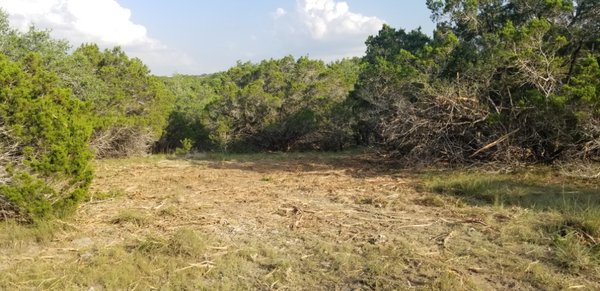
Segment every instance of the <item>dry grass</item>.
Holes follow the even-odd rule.
[[[99,161],[92,193],[101,193],[81,207],[73,220],[37,230],[11,224],[0,225],[0,289],[129,289],[148,290],[153,288],[179,290],[212,289],[328,289],[523,290],[580,288],[600,289],[600,274],[591,237],[595,226],[594,199],[587,203],[588,215],[554,208],[549,201],[543,206],[524,196],[527,192],[546,191],[538,176],[530,178],[524,187],[517,183],[507,188],[489,177],[466,173],[419,174],[403,170],[394,170],[369,156],[355,153],[332,155],[300,154],[291,155],[273,154],[231,156],[205,155],[189,160],[168,159],[164,157]],[[594,194],[594,187],[588,184],[577,186],[577,191]],[[506,173],[505,182],[515,178]]]

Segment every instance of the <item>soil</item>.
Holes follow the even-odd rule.
[[[439,289],[523,290],[540,288],[527,272],[536,261],[534,254],[547,251],[536,246],[502,244],[503,226],[521,215],[518,211],[456,206],[451,199],[430,201],[431,194],[419,191],[418,173],[397,168],[368,155],[341,156],[333,158],[321,158],[300,155],[296,157],[234,160],[149,158],[132,161],[109,160],[97,162],[90,200],[82,205],[73,219],[63,222],[69,226],[44,247],[30,248],[18,254],[36,261],[46,258],[58,264],[94,255],[87,249],[105,249],[143,240],[149,236],[168,238],[182,228],[193,229],[209,239],[212,245],[206,257],[212,269],[217,256],[228,253],[259,249],[257,256],[250,254],[247,259],[254,263],[238,275],[235,281],[250,289],[410,289],[414,288]],[[116,223],[123,212],[134,212],[144,217],[144,223]],[[573,276],[573,286],[594,284]],[[223,280],[228,274],[223,270],[221,274],[207,280]],[[22,260],[9,260],[5,269],[10,269]],[[115,193],[114,197],[94,198],[108,192]]]

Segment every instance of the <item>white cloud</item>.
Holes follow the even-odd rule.
[[[277,8],[275,12],[273,13],[273,17],[276,19],[278,19],[286,15],[287,13],[287,11],[285,9],[281,8]]]
[[[343,58],[363,55],[366,49],[365,42],[368,36],[376,34],[382,27],[385,21],[373,16],[366,16],[352,11],[347,2],[332,0],[296,0],[296,11],[275,20],[275,34],[280,41],[286,54],[304,55],[329,61]]]
[[[300,19],[314,39],[324,39],[330,37],[335,37],[353,35],[364,36],[375,33],[381,28],[385,22],[376,17],[369,17],[356,13],[351,12],[347,2],[330,0],[297,0],[298,11]]]
[[[133,23],[131,19],[131,11],[123,7],[115,0],[0,0],[0,7],[6,11],[13,27],[24,31],[32,24],[39,28],[51,29],[54,37],[69,40],[75,47],[82,43],[94,42],[103,47],[121,46],[128,54],[140,58],[152,68],[155,73],[164,74],[172,73],[173,65],[190,65],[190,60],[186,56],[170,50],[158,41],[148,36],[146,28],[142,25]]]

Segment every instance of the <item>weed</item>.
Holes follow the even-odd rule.
[[[599,254],[594,252],[592,248],[589,247],[585,241],[585,238],[575,231],[571,231],[562,236],[558,235],[555,239],[555,259],[560,266],[572,272],[577,272],[588,269],[598,263]]]
[[[182,146],[175,149],[175,154],[178,155],[185,155],[189,154],[192,150],[194,143],[191,139],[187,138],[184,138],[184,139],[180,141],[181,145]]]
[[[447,270],[434,280],[431,287],[432,290],[477,290],[474,284],[467,279],[462,276],[454,271]]]
[[[187,228],[184,228],[177,231],[171,238],[167,243],[166,247],[168,254],[175,256],[192,257],[196,258],[201,257],[205,253],[207,248],[207,244],[206,239],[200,236],[199,234],[192,230]]]
[[[552,290],[560,290],[567,289],[566,283],[561,280],[561,276],[559,276],[553,272],[547,266],[537,261],[528,264],[525,269],[525,274],[524,279],[530,282],[531,284],[539,289]]]
[[[0,224],[0,248],[13,247],[17,247],[34,243],[44,243],[50,241],[55,235],[56,231],[60,229],[60,225],[55,222],[39,222],[35,224],[25,225],[12,221],[2,221]]]
[[[146,215],[138,210],[127,209],[125,210],[121,210],[116,217],[111,220],[111,223],[116,224],[124,224],[129,223],[134,225],[138,227],[144,226],[148,224],[148,219]]]
[[[165,216],[176,217],[178,212],[178,211],[177,207],[171,205],[160,209],[158,214],[160,215],[158,216]]]
[[[152,255],[163,251],[167,247],[168,242],[161,238],[153,235],[147,235],[144,239],[139,241],[139,242],[131,247],[133,249],[144,254]]]
[[[89,201],[95,201],[93,200],[99,201],[117,198],[117,197],[121,197],[125,196],[125,192],[121,190],[109,190],[111,191],[103,192],[94,192],[89,194]]]
[[[446,201],[442,198],[437,195],[427,195],[424,197],[416,200],[417,204],[424,206],[435,207],[442,207],[446,205]]]

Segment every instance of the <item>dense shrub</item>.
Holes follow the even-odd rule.
[[[375,36],[370,37],[367,42],[367,51],[358,83],[351,97],[362,142],[380,143],[397,156],[414,161],[427,162],[443,161],[456,162],[471,162],[477,160],[548,162],[563,158],[599,159],[600,147],[599,75],[600,1],[495,1],[444,1],[432,0],[427,2],[438,25],[432,38],[418,31],[407,32],[386,26]]]
[[[342,149],[350,140],[349,108],[346,103],[346,95],[352,89],[358,75],[358,60],[345,60],[326,65],[321,61],[311,60],[305,57],[297,59],[286,57],[281,59],[264,61],[258,64],[240,63],[228,71],[208,76],[176,76],[165,80],[166,84],[177,96],[176,106],[170,117],[166,133],[159,144],[161,150],[172,150],[181,146],[181,141],[187,139],[191,140],[196,150],[220,150],[243,151],[275,150],[280,151],[307,149]]]
[[[88,44],[77,48],[67,61],[72,65],[64,73],[63,79],[66,85],[73,89],[75,95],[89,105],[94,131],[91,144],[95,151],[97,157],[119,157],[146,154],[162,134],[167,123],[167,119],[173,105],[174,97],[157,77],[151,75],[149,69],[138,59],[130,58],[119,48],[101,51],[96,45]]]
[[[4,172],[0,187],[0,195],[4,197],[2,208],[17,206],[19,218],[27,220],[41,219],[53,215],[60,216],[70,212],[85,194],[92,178],[92,170],[89,162],[92,156],[88,146],[91,128],[83,111],[82,104],[78,99],[71,95],[70,90],[59,86],[59,81],[56,75],[44,68],[39,55],[30,54],[21,62],[10,61],[5,55],[0,55],[0,125],[3,129],[3,133],[10,141],[4,140],[0,153],[3,157],[0,166]]]

